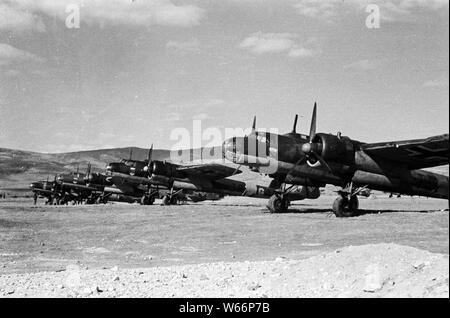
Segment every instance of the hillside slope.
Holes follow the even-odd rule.
[[[148,155],[148,149],[134,147],[105,149],[65,153],[50,154],[18,150],[4,148],[0,148],[0,188],[26,188],[30,182],[37,180],[45,180],[47,177],[51,179],[58,173],[68,173],[78,170],[83,173],[86,170],[88,163],[91,163],[93,172],[103,172],[108,163],[119,161],[124,158],[130,158],[130,149],[132,149],[132,159],[137,160],[146,160]],[[180,157],[178,152],[162,149],[153,149],[152,159],[157,160],[172,160],[178,162],[188,161],[198,159],[202,157],[198,149],[182,153]],[[203,153],[207,154],[216,158],[221,158],[221,152],[220,147],[212,149],[207,149]]]
[[[108,163],[129,157],[129,148],[104,149],[98,150],[67,153],[48,154],[24,151],[0,148],[0,187],[18,187],[25,186],[32,181],[41,179],[52,178],[55,174],[72,172],[78,170],[85,171],[89,162],[92,164],[93,170],[98,172],[103,171]],[[139,148],[133,147],[133,159],[144,160],[147,156],[148,150]],[[153,152],[153,158],[157,160],[163,160],[169,158],[169,151],[165,150],[155,149]]]

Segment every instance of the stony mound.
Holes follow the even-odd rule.
[[[213,263],[167,267],[155,267],[140,269],[123,269],[115,268],[98,270],[82,269],[75,265],[68,266],[65,271],[27,274],[4,275],[0,276],[0,294],[4,297],[167,297],[449,297],[449,262],[448,255],[436,254],[410,247],[391,244],[377,244],[373,245],[352,246],[303,260],[290,260],[280,257],[275,260],[259,262]]]

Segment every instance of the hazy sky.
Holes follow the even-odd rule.
[[[300,114],[298,131],[308,132],[313,102],[318,101],[318,131],[335,133],[339,131],[355,139],[368,142],[426,137],[449,132],[449,47],[448,0],[390,0],[386,1],[326,0],[120,0],[0,0],[0,147],[49,152],[73,151],[99,148],[133,146],[148,147],[151,142],[158,148],[171,147],[170,134],[177,126],[192,129],[193,119],[202,119],[202,128],[248,127],[256,114],[259,127],[276,127],[281,133],[290,131],[295,113]],[[381,15],[380,28],[366,28],[368,3],[378,4]],[[67,28],[65,19],[74,12],[72,4],[80,4],[80,28]]]

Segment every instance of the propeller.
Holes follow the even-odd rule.
[[[254,116],[252,127],[252,131],[251,134],[255,134],[256,130],[256,116]]]
[[[148,163],[149,165],[152,160],[153,146],[153,143],[150,148],[149,148],[147,161]]]
[[[151,172],[152,155],[153,153],[153,142],[150,148],[149,148],[147,160],[147,165],[148,166],[144,167],[144,171],[147,171],[149,176],[150,176]]]
[[[317,111],[317,102],[314,103],[314,104],[312,116],[310,130],[309,137],[310,135],[310,142],[313,140],[316,134],[316,129]]]
[[[308,163],[313,167],[317,166],[317,162],[324,166],[332,173],[332,169],[320,154],[322,150],[322,144],[315,142],[314,141],[316,135],[317,119],[317,102],[314,105],[311,122],[309,137],[309,142],[302,145],[302,150],[305,154]]]
[[[92,163],[88,162],[86,174],[85,178],[86,178],[87,183],[91,182],[90,181],[91,169],[91,164]]]
[[[296,129],[298,117],[298,113],[297,115],[296,113],[293,126],[292,133],[296,133]]]
[[[130,147],[129,152],[129,158],[130,162],[132,159],[132,155],[133,151],[132,147]]]

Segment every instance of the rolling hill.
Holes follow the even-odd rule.
[[[41,153],[0,148],[0,187],[18,187],[27,186],[31,181],[49,178],[53,178],[54,174],[72,172],[77,170],[84,171],[90,161],[94,170],[99,172],[104,170],[107,163],[117,161],[123,158],[129,158],[129,148],[104,149],[100,150],[74,152],[70,153],[47,154]],[[143,160],[147,155],[147,149],[133,148],[133,159]],[[167,159],[169,155],[169,151],[156,149],[153,152],[153,158],[159,160]]]
[[[0,148],[0,188],[20,188],[27,187],[30,182],[48,178],[52,179],[57,173],[68,173],[78,170],[83,173],[86,169],[89,162],[92,166],[92,172],[102,172],[108,163],[119,161],[124,158],[129,158],[130,154],[130,149],[132,149],[132,159],[139,160],[146,160],[148,155],[148,149],[133,147],[117,148],[75,152],[51,154],[26,151],[3,148]],[[153,149],[152,159],[156,160],[166,160],[171,161],[171,158],[177,158],[178,153],[163,149]],[[177,159],[176,162],[190,161],[188,159],[200,159],[200,150],[191,150],[190,154],[185,160]],[[220,158],[220,148],[216,148],[214,151],[215,158]]]

